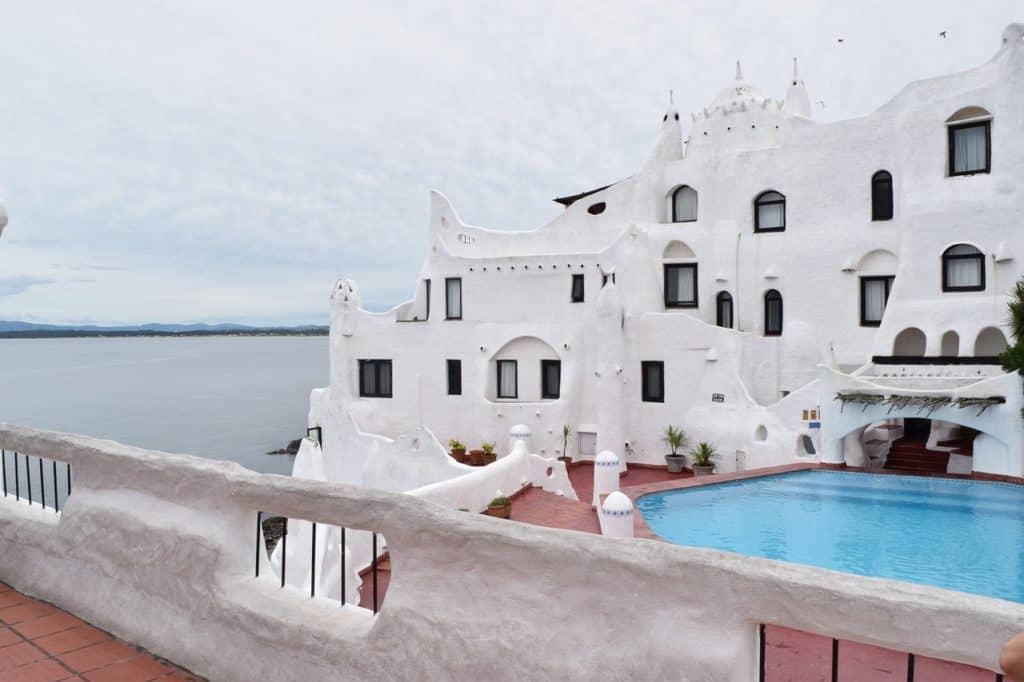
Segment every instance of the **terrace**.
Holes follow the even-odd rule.
[[[922,680],[995,679],[999,649],[1024,619],[1020,604],[928,587],[639,538],[621,539],[598,536],[591,506],[529,488],[515,498],[512,522],[447,509],[411,496],[254,473],[228,463],[148,451],[88,438],[0,425],[0,447],[70,465],[72,486],[59,509],[0,497],[0,579],[23,594],[55,604],[94,626],[212,680],[409,678],[586,679],[613,677],[734,680],[819,679],[817,670],[835,670],[840,679],[907,679],[908,664]],[[321,544],[337,529],[380,536],[388,577],[378,581],[378,609],[363,608],[373,575],[355,554],[342,575],[368,577],[358,592],[322,590],[337,574],[297,586],[266,570],[256,578],[252,559],[260,561],[259,534],[252,532],[260,509],[288,518],[316,522]],[[622,481],[628,487],[663,484],[668,475],[659,470],[635,468]],[[592,466],[572,466],[569,475],[581,498],[586,501]],[[304,547],[297,533],[288,542]]]

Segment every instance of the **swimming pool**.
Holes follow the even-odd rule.
[[[704,547],[810,565],[867,576],[888,578],[935,586],[1024,603],[1024,486],[968,480],[822,471],[801,471],[644,495],[636,504],[653,533],[674,544]]]

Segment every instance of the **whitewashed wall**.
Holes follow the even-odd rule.
[[[640,539],[609,539],[596,535],[542,528],[449,510],[410,496],[253,473],[231,463],[154,452],[93,439],[0,425],[0,447],[54,457],[72,463],[74,489],[61,516],[0,497],[0,581],[50,602],[214,680],[420,679],[673,679],[748,682],[756,677],[756,624],[766,622],[995,669],[1001,644],[1024,623],[1024,606],[936,589]],[[392,569],[390,586],[380,615],[278,587],[273,578],[252,578],[255,511],[263,509],[328,524],[379,531],[389,539]]]

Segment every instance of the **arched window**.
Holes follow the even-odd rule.
[[[984,255],[974,246],[967,244],[958,244],[948,248],[942,255],[942,290],[946,292],[981,291],[985,289],[985,262]]]
[[[776,290],[770,290],[764,294],[764,336],[778,336],[782,334],[783,322],[783,300],[781,294]]]
[[[698,194],[693,188],[684,185],[675,190],[672,197],[673,215],[673,222],[689,222],[696,221],[698,217]]]
[[[891,220],[893,216],[893,191],[892,176],[888,171],[880,170],[873,175],[871,180],[872,202],[872,221],[878,221]]]
[[[733,328],[733,300],[732,295],[725,291],[720,291],[716,297],[716,324],[721,327],[728,328]]]
[[[774,191],[766,191],[756,197],[755,202],[755,232],[763,232],[784,231],[786,224],[786,199],[781,193]]]
[[[947,119],[949,171],[949,176],[968,175],[979,173],[989,173],[991,165],[991,113],[982,107],[968,106],[959,110]]]

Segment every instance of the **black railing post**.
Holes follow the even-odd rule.
[[[831,676],[832,682],[838,682],[838,666],[839,644],[839,640],[834,638],[833,637],[832,644]]]
[[[758,678],[759,682],[765,682],[766,664],[765,656],[766,652],[766,628],[764,623],[760,623],[758,628],[759,636],[759,673]]]
[[[282,516],[283,520],[282,524],[281,549],[281,580],[280,584],[283,589],[286,583],[286,540],[288,531],[287,526],[288,519]]]
[[[43,461],[42,457],[38,457],[38,461],[40,480],[41,503],[44,509],[46,508],[45,499],[45,478],[44,474]]]
[[[341,597],[340,601],[342,608],[346,603],[346,579],[345,556],[346,531],[345,527],[341,527],[340,554],[340,559]]]
[[[14,452],[15,474],[15,484],[16,500],[20,500],[20,479],[19,462],[18,455],[17,451]]]
[[[311,598],[315,597],[316,567],[316,528],[317,530],[316,522],[312,522],[312,539],[311,544],[312,548],[311,553],[311,575],[310,594]]]
[[[372,561],[371,565],[372,569],[372,587],[373,609],[373,613],[376,614],[378,610],[378,590],[377,547],[377,533],[373,531],[372,538]]]
[[[255,577],[258,578],[260,574],[261,552],[263,549],[261,546],[262,535],[261,518],[263,513],[257,510],[256,539]]]
[[[8,493],[6,461],[6,453],[5,449],[0,449],[0,467],[2,467],[3,487],[3,492],[5,497],[7,497]]]
[[[53,459],[52,463],[53,479],[53,483],[54,505],[55,512],[59,512],[59,498],[57,478],[57,461]]]
[[[915,657],[913,653],[908,653],[907,674],[906,678],[907,682],[914,682]]]
[[[995,680],[995,682],[1003,682],[1004,678],[1002,673],[996,673]]]
[[[67,486],[67,494],[66,498],[71,495],[71,467],[69,461],[66,465],[66,469],[67,475],[66,480]]]
[[[28,453],[25,455],[26,461],[26,473],[27,485],[28,503],[30,507],[32,504],[32,493],[31,470],[31,465]]]

